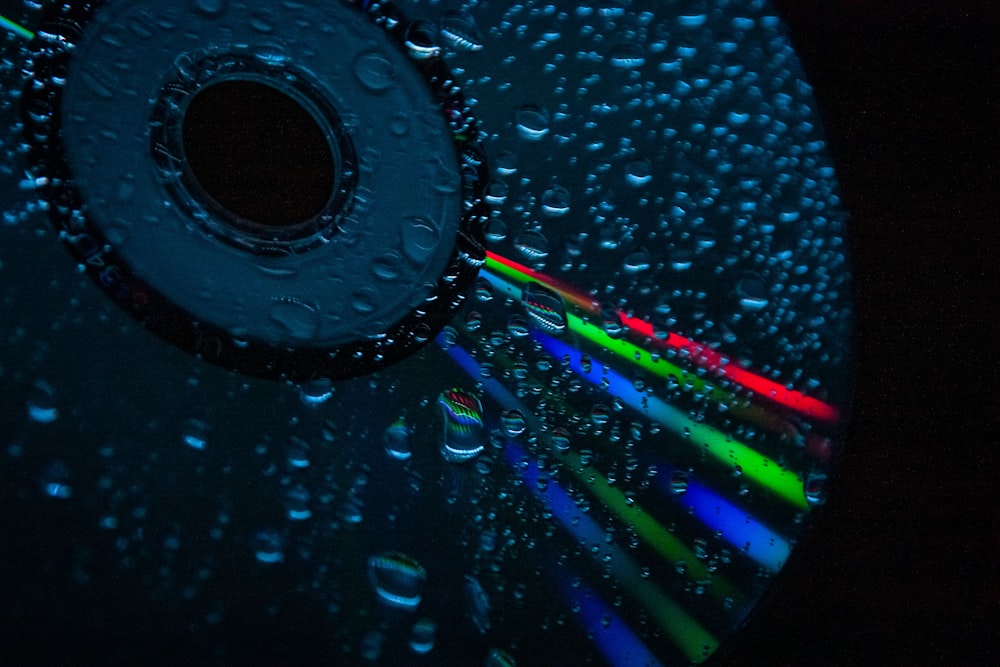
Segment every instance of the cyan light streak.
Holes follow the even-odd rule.
[[[746,445],[730,438],[722,432],[706,424],[692,420],[682,411],[653,396],[636,390],[628,379],[597,360],[592,360],[589,372],[582,367],[580,351],[563,342],[535,330],[532,335],[555,358],[567,358],[573,371],[593,384],[604,388],[607,393],[620,399],[631,408],[666,427],[694,446],[701,447],[719,461],[730,467],[739,466],[744,477],[800,509],[808,509],[802,477],[782,468],[774,461]]]
[[[32,40],[36,34],[29,30],[9,19],[1,15],[0,16],[0,28],[5,29],[14,34],[25,39]]]

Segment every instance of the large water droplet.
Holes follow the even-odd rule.
[[[422,593],[426,578],[426,570],[418,561],[404,554],[396,552],[387,552],[372,556],[368,560],[368,569],[369,579],[381,603],[391,607],[412,611],[418,607],[422,599]]]
[[[565,303],[559,295],[549,288],[536,282],[529,282],[522,290],[522,301],[526,311],[532,322],[539,328],[552,335],[560,335],[565,331],[566,325]]]
[[[438,401],[444,423],[441,453],[446,460],[453,462],[462,462],[470,460],[479,455],[485,448],[485,439],[483,431],[482,408],[478,399],[470,393],[461,389],[451,389],[440,394]]]

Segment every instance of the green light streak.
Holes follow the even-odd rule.
[[[798,435],[796,429],[784,419],[765,407],[742,400],[730,391],[715,386],[694,374],[624,339],[611,338],[601,327],[594,325],[573,313],[566,312],[567,328],[588,343],[604,351],[608,351],[657,377],[665,379],[673,375],[685,391],[706,392],[706,397],[729,410],[734,418],[744,419],[783,436],[794,437]],[[517,286],[533,279],[502,263],[488,258],[486,267],[503,283],[502,291],[513,299],[521,299],[521,288]]]
[[[4,28],[14,34],[25,39],[30,40],[34,38],[35,34],[31,31],[5,17],[0,14],[0,28]]]
[[[738,603],[742,603],[742,595],[733,584],[723,577],[713,575],[687,546],[636,503],[630,503],[623,492],[610,484],[606,476],[599,470],[582,464],[579,454],[573,451],[556,454],[562,457],[568,468],[587,490],[620,518],[625,523],[633,527],[640,538],[670,563],[675,564],[681,560],[686,564],[685,575],[696,582],[705,582],[706,590],[719,598],[731,597]],[[548,440],[546,431],[540,431],[543,441]]]

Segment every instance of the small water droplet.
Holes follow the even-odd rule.
[[[253,536],[251,540],[251,546],[254,551],[255,557],[259,562],[269,564],[281,562],[284,558],[283,549],[284,543],[284,539],[277,531],[271,530],[258,530]]]
[[[390,88],[396,83],[396,74],[391,60],[385,55],[375,50],[362,53],[355,58],[353,68],[354,73],[360,83],[371,92],[380,93]]]
[[[353,292],[351,300],[351,308],[358,314],[363,316],[368,315],[375,311],[379,300],[379,294],[375,289],[369,286],[365,286]]]
[[[411,217],[403,221],[402,231],[403,243],[403,251],[409,259],[418,264],[422,264],[429,260],[439,240],[439,229],[432,221],[421,217]]]
[[[483,49],[483,38],[472,16],[459,10],[449,10],[442,15],[440,26],[440,33],[445,43],[456,51],[478,51]]]
[[[522,139],[529,141],[538,141],[545,137],[550,131],[550,116],[547,110],[534,104],[523,104],[515,110],[515,121],[517,130]]]
[[[296,339],[303,340],[310,340],[315,337],[319,329],[319,314],[317,308],[299,299],[293,297],[273,298],[270,314],[270,319],[275,323],[281,326],[284,332]]]
[[[191,418],[184,421],[181,435],[183,444],[197,450],[203,450],[206,446],[208,438],[208,427],[207,423],[199,419]]]
[[[645,56],[643,47],[635,43],[628,42],[617,45],[611,49],[608,57],[608,61],[612,66],[622,69],[631,69],[638,68],[645,64]]]
[[[216,17],[222,14],[227,8],[228,0],[194,0],[193,4],[196,11],[210,17]]]
[[[541,232],[530,230],[518,235],[515,241],[515,245],[521,254],[527,259],[537,261],[545,258],[549,255],[548,244],[548,240]]]
[[[560,217],[566,215],[570,210],[570,194],[568,190],[562,186],[554,185],[545,190],[541,198],[541,212],[550,217]]]
[[[434,648],[437,625],[431,619],[420,619],[413,624],[409,641],[409,646],[412,651],[418,655],[424,655],[430,652]]]
[[[630,186],[638,188],[648,184],[652,179],[652,162],[647,158],[636,158],[628,162],[626,166],[626,181]]]
[[[305,405],[314,406],[324,403],[332,397],[333,393],[333,384],[331,380],[327,378],[321,377],[303,383],[300,387],[300,399]]]
[[[410,431],[402,417],[395,421],[383,432],[382,439],[383,446],[387,454],[392,458],[398,460],[406,460],[410,458],[412,454],[410,446]]]
[[[527,421],[523,413],[517,409],[510,409],[503,412],[501,416],[501,425],[505,433],[511,437],[515,437],[521,434],[525,431],[527,425]]]
[[[70,473],[66,464],[61,461],[55,461],[44,469],[39,479],[39,483],[43,494],[49,497],[59,499],[69,499],[73,495],[73,490],[69,483]]]
[[[54,387],[44,380],[38,380],[32,386],[29,392],[26,406],[29,418],[36,423],[47,424],[57,421],[60,414],[56,404]]]

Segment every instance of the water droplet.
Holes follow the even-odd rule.
[[[535,261],[543,259],[547,257],[549,253],[548,239],[540,231],[528,230],[518,235],[515,240],[515,245],[521,254],[529,260]]]
[[[626,181],[630,186],[638,188],[646,185],[652,181],[652,162],[647,158],[637,158],[627,162],[625,173]]]
[[[379,300],[379,294],[375,289],[369,286],[364,286],[354,291],[350,302],[353,310],[358,314],[363,316],[368,315],[375,311]]]
[[[273,11],[268,8],[261,8],[252,12],[250,20],[250,25],[252,29],[262,34],[271,34],[274,30],[276,19]]]
[[[499,217],[492,217],[488,222],[486,226],[485,233],[486,240],[490,242],[495,243],[502,241],[507,237],[507,227],[505,222]]]
[[[309,452],[310,447],[308,443],[300,438],[292,436],[288,438],[287,445],[286,460],[289,466],[294,469],[303,469],[310,467]]]
[[[475,578],[471,576],[466,576],[464,587],[466,605],[470,618],[480,634],[484,634],[490,629],[491,625],[489,616],[491,607],[488,596],[479,581]]]
[[[401,417],[395,421],[383,432],[382,439],[382,444],[387,454],[392,458],[398,460],[406,460],[410,458],[412,454],[410,446],[410,431],[406,424],[404,419]]]
[[[184,421],[181,434],[182,440],[184,444],[194,449],[200,450],[204,449],[207,443],[208,435],[208,427],[207,423],[199,419],[191,418]]]
[[[547,110],[534,104],[525,104],[518,107],[515,112],[515,124],[520,137],[528,141],[538,141],[545,137],[550,131],[550,116]]]
[[[194,0],[193,4],[196,11],[210,17],[215,17],[220,15],[227,9],[228,0]]]
[[[501,151],[496,157],[494,161],[494,165],[496,172],[499,176],[511,176],[517,173],[518,165],[518,159],[516,154],[510,151]]]
[[[678,495],[684,494],[688,488],[688,474],[684,471],[675,471],[672,475],[670,481],[670,489],[673,494]]]
[[[495,179],[488,183],[485,189],[484,198],[486,202],[492,206],[499,206],[505,203],[509,192],[509,187],[507,183],[501,180]]]
[[[539,283],[529,282],[522,290],[522,301],[526,311],[532,322],[538,327],[550,335],[561,335],[566,329],[565,303],[559,295],[549,288]]]
[[[380,93],[390,88],[396,83],[396,74],[391,60],[385,55],[376,51],[368,51],[360,54],[354,59],[353,70],[355,75],[360,83],[371,92]]]
[[[631,274],[642,272],[648,270],[651,266],[651,261],[649,252],[644,249],[629,254],[625,259],[623,267],[624,271]]]
[[[563,427],[555,427],[551,433],[551,443],[557,452],[566,452],[570,447],[571,437],[569,431]]]
[[[54,387],[44,380],[38,380],[32,386],[29,392],[27,402],[28,417],[36,423],[45,424],[54,422],[58,419],[60,414],[56,404]]]
[[[401,254],[395,251],[388,251],[373,260],[371,265],[372,271],[376,277],[386,280],[395,280],[400,274],[403,259]]]
[[[516,667],[516,660],[508,653],[500,649],[492,648],[484,664],[484,667]]]
[[[825,501],[825,492],[827,479],[827,475],[823,474],[812,473],[807,476],[804,487],[805,498],[810,505],[822,505]]]
[[[645,56],[643,47],[635,43],[623,43],[617,45],[611,49],[608,59],[609,63],[616,68],[625,69],[631,69],[638,68],[645,64]]]
[[[319,329],[319,313],[316,307],[294,297],[277,297],[272,299],[272,304],[270,314],[271,321],[281,326],[285,333],[296,339],[307,341],[315,337]]]
[[[456,10],[449,10],[444,13],[441,19],[440,32],[444,42],[456,51],[478,51],[483,49],[483,38],[472,16],[464,12]]]
[[[436,225],[428,219],[420,217],[410,217],[403,222],[402,233],[404,247],[403,251],[409,259],[418,264],[422,264],[429,260],[438,243],[439,231]]]
[[[527,425],[527,421],[523,413],[517,409],[510,409],[503,412],[501,416],[501,424],[504,431],[509,437],[516,437],[525,431]]]
[[[331,398],[333,394],[333,384],[330,379],[321,377],[309,381],[304,383],[300,386],[300,398],[303,403],[310,406],[322,404]]]
[[[425,568],[416,560],[404,554],[396,552],[385,552],[368,558],[368,569],[369,579],[381,603],[391,607],[412,611],[418,607],[422,599],[422,592],[427,577]]]
[[[390,133],[397,137],[401,137],[406,136],[409,132],[411,124],[410,115],[405,113],[397,113],[392,116],[389,122],[389,129]]]
[[[310,491],[300,484],[296,484],[286,490],[284,497],[284,504],[288,519],[294,521],[302,521],[310,518],[312,514],[309,504],[311,497]]]
[[[428,653],[434,648],[437,625],[431,619],[420,619],[414,623],[411,632],[409,643],[410,650],[419,655],[423,655]]]
[[[555,185],[547,189],[543,194],[541,200],[541,211],[546,215],[550,217],[560,217],[566,215],[570,210],[570,194],[567,189],[561,186]]]
[[[69,499],[73,495],[73,490],[69,483],[70,473],[66,464],[61,461],[55,461],[44,469],[40,477],[39,481],[42,493],[49,497],[59,499]]]
[[[747,273],[737,283],[736,290],[739,297],[739,305],[744,311],[753,312],[761,310],[768,305],[768,293],[766,285],[763,280],[759,275],[752,273]]]
[[[404,45],[412,59],[419,60],[424,60],[440,56],[441,48],[436,41],[438,29],[430,21],[419,19],[414,21],[405,30]]]
[[[441,409],[444,423],[444,435],[441,450],[442,457],[452,462],[463,462],[473,459],[483,451],[485,439],[483,431],[482,408],[478,399],[470,393],[461,389],[451,389],[440,394],[438,404]]]
[[[283,551],[284,539],[277,531],[271,530],[259,530],[251,537],[251,547],[254,551],[255,557],[259,562],[268,564],[277,563],[283,561],[284,556]]]

